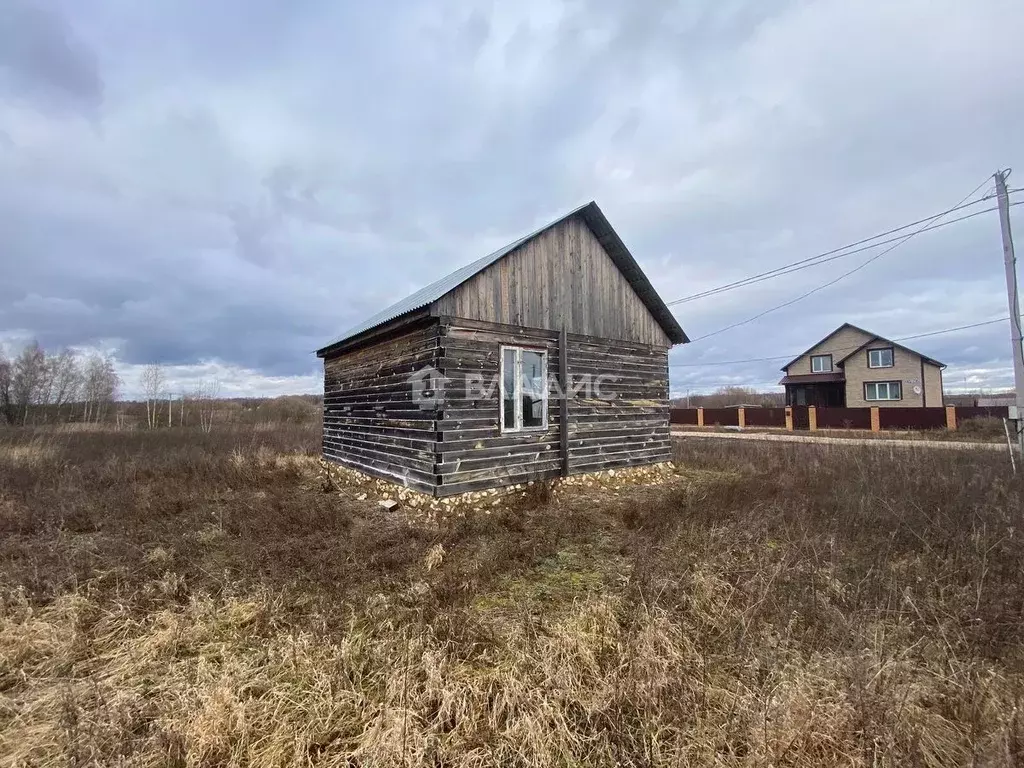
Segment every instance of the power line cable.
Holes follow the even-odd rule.
[[[965,204],[961,204],[936,214],[846,245],[754,275],[714,288],[667,302],[666,306],[673,306],[757,282],[762,279],[787,274],[795,267],[806,268],[822,264],[901,239],[903,236],[868,245],[853,251],[848,250],[880,239],[923,223],[928,223],[952,213],[978,204],[995,195],[989,195]]]
[[[794,266],[790,268],[782,267],[775,271],[724,286],[669,303],[677,304],[708,297],[740,288],[745,287],[827,263],[876,248],[890,243],[899,242],[909,239],[910,235],[902,235],[873,243],[801,266]],[[918,233],[928,232],[967,220],[983,214],[998,210],[996,206],[945,222],[936,223],[921,229]]]
[[[731,365],[758,362],[768,362],[785,359],[794,359],[802,356],[808,352],[767,357],[725,361],[718,361],[670,364],[670,367],[698,367],[714,365]],[[929,337],[985,326],[1007,321],[1009,316],[996,319],[929,332],[894,338],[890,340],[896,342]],[[835,348],[832,351],[851,351],[860,348],[863,344],[854,346]]]
[[[894,250],[927,228],[923,227],[904,236],[888,248],[874,255],[853,269],[788,301],[763,311],[752,317],[692,340],[697,341],[711,337],[754,321],[770,313],[792,305],[817,292],[833,285],[866,267],[883,256]],[[987,178],[954,206],[951,211],[962,205],[973,196],[988,182]],[[946,214],[941,214],[936,222],[940,221]]]
[[[702,340],[750,323],[770,313],[792,305],[824,289],[833,285],[863,269],[875,261],[889,253],[925,230],[927,226],[904,236],[897,242],[866,260],[853,269],[792,299],[780,304],[769,308],[751,317],[691,340],[694,342]],[[988,180],[986,179],[956,205],[954,209],[962,204],[986,184]],[[967,218],[989,211],[987,210],[962,218]]]

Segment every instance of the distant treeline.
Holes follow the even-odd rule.
[[[34,340],[11,358],[0,351],[0,426],[87,423],[110,423],[122,428],[184,426],[198,426],[208,431],[218,423],[305,422],[318,419],[323,398],[318,395],[292,395],[269,398],[220,398],[217,381],[205,381],[195,386],[191,392],[178,392],[165,381],[162,366],[147,366],[143,377],[147,396],[141,401],[119,401],[121,382],[112,356],[96,354],[84,355],[70,348],[50,353]]]
[[[114,401],[87,413],[86,403],[72,402],[60,406],[53,404],[34,404],[25,409],[18,409],[15,421],[0,420],[0,429],[9,424],[34,426],[50,424],[108,424],[124,429],[165,429],[169,427],[202,427],[205,432],[224,424],[248,425],[264,423],[285,423],[298,424],[319,422],[323,399],[318,395],[292,395],[262,398],[233,398],[199,399],[186,395],[148,403],[144,401]]]
[[[122,428],[135,428],[200,427],[207,431],[225,424],[247,425],[265,423],[309,423],[319,421],[323,398],[319,395],[291,395],[263,398],[213,398],[198,396],[182,395],[163,400],[143,401],[124,401],[117,403],[112,421]]]
[[[781,392],[759,392],[752,388],[735,386],[721,388],[710,394],[695,394],[682,397],[677,397],[672,400],[673,407],[688,408],[702,407],[707,408],[720,408],[738,406],[780,407],[785,405],[785,394]]]
[[[120,388],[120,380],[115,370],[113,357],[96,354],[85,356],[71,349],[64,349],[56,353],[48,353],[35,341],[24,347],[12,360],[0,350],[0,421],[10,425],[33,423],[43,414],[52,419],[97,422],[110,416]]]

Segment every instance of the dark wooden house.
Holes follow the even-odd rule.
[[[667,350],[688,338],[597,205],[592,202],[427,287],[360,324],[316,353],[325,361],[323,453],[328,460],[438,496],[564,475],[661,462],[670,458]]]

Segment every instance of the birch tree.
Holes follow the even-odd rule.
[[[149,428],[152,429],[156,426],[158,403],[163,391],[165,379],[162,366],[154,363],[144,367],[141,377],[141,383],[146,400],[147,420]]]
[[[202,432],[211,433],[217,399],[219,398],[220,386],[216,380],[209,380],[200,383],[193,392],[193,399],[196,404],[199,415]]]
[[[112,357],[93,354],[85,363],[82,389],[84,405],[83,417],[85,421],[99,422],[105,414],[107,407],[117,399],[120,383],[120,378],[116,372]]]
[[[50,358],[48,362],[49,374],[49,393],[50,401],[56,408],[56,414],[59,419],[62,408],[74,402],[81,398],[83,387],[83,374],[80,368],[77,354],[72,349],[64,349],[57,355]]]
[[[0,349],[0,413],[9,425],[14,425],[16,418],[12,395],[13,364]]]
[[[121,380],[116,371],[113,358],[109,355],[101,358],[99,382],[99,400],[102,416],[106,408],[112,405],[118,399]]]
[[[13,372],[11,384],[12,397],[22,423],[27,423],[30,407],[41,402],[46,384],[47,374],[47,363],[45,353],[37,341],[33,341],[24,348],[13,364]]]

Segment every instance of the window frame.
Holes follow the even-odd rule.
[[[834,372],[834,363],[832,354],[828,353],[826,354],[816,354],[810,356],[810,367],[812,373],[830,373]],[[815,370],[814,366],[815,360],[825,359],[826,357],[828,360],[828,368],[821,370]]]
[[[897,402],[902,401],[903,390],[902,381],[896,380],[885,380],[881,381],[867,381],[863,382],[864,398],[865,402]],[[887,395],[891,395],[891,388],[895,385],[898,389],[898,397],[888,397],[883,398],[877,397],[878,391],[877,386],[884,383],[887,387]],[[868,387],[874,385],[876,397],[872,398],[868,398]]]
[[[543,347],[501,344],[499,356],[499,427],[502,434],[510,433],[539,432],[547,431],[549,426],[548,407],[549,403],[548,370],[549,351]],[[542,415],[542,424],[537,426],[524,426],[522,410],[522,352],[531,352],[541,355],[541,377],[543,382],[542,399],[543,404]],[[510,427],[505,426],[505,355],[507,349],[515,352],[515,376],[513,380],[519,391],[517,396],[514,396],[514,425]]]
[[[882,369],[895,367],[895,354],[894,347],[889,346],[887,347],[873,348],[867,350],[867,367],[870,369]],[[890,363],[887,365],[872,365],[871,357],[872,352],[884,352],[886,351],[890,352]]]

